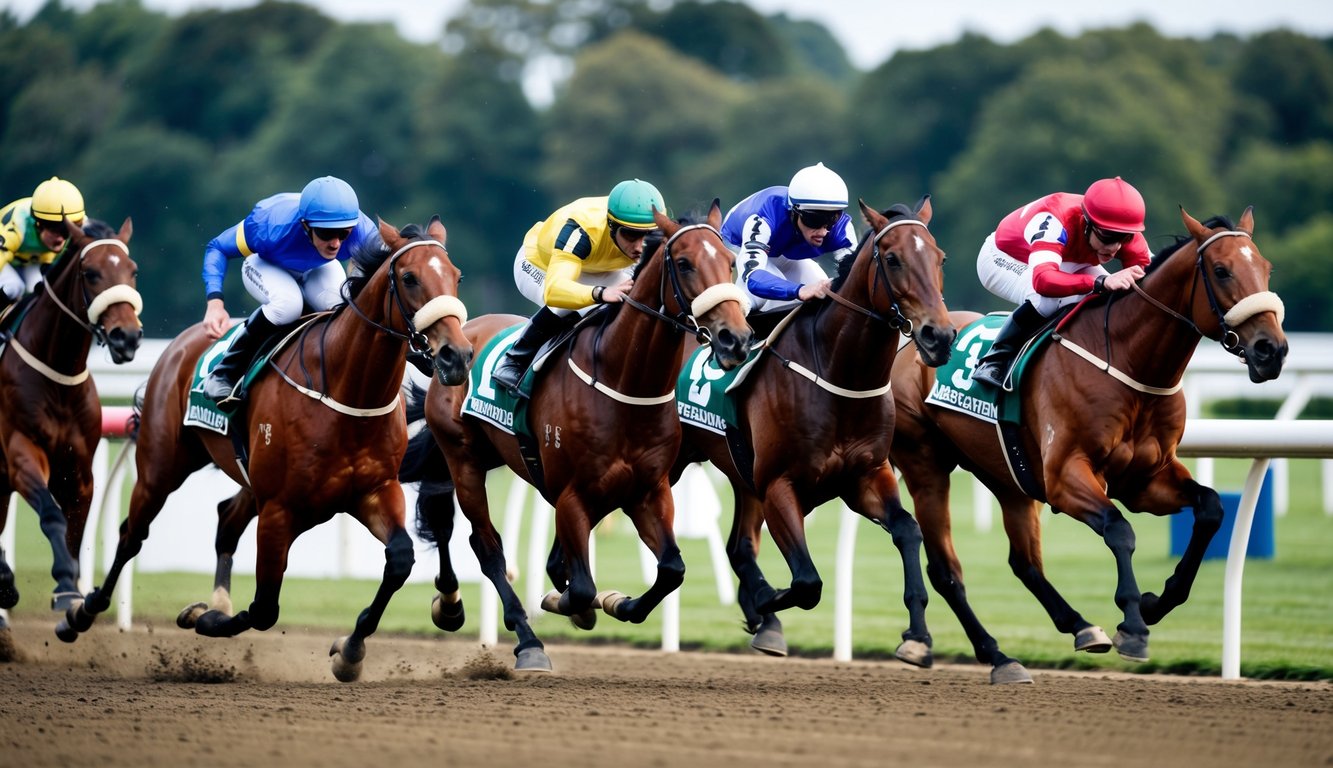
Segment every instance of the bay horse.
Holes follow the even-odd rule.
[[[543,600],[544,609],[572,617],[578,627],[591,627],[597,606],[618,620],[639,623],[683,581],[684,564],[673,534],[674,508],[668,476],[680,442],[680,427],[675,411],[674,382],[682,363],[686,335],[701,334],[709,338],[722,366],[735,367],[745,358],[751,337],[741,292],[732,281],[733,256],[720,237],[721,211],[715,199],[704,223],[680,223],[654,211],[665,241],[644,250],[627,301],[599,309],[604,321],[584,324],[568,351],[554,355],[534,388],[528,409],[534,434],[539,435],[540,481],[529,471],[516,436],[461,411],[469,388],[432,381],[425,399],[425,419],[436,445],[424,434],[414,438],[415,449],[443,452],[448,477],[427,473],[418,500],[419,527],[434,534],[442,561],[431,615],[439,628],[452,631],[462,624],[462,606],[446,545],[453,525],[454,494],[473,531],[470,541],[484,574],[495,586],[503,603],[505,627],[517,634],[516,670],[551,671],[551,663],[507,577],[502,541],[490,518],[485,483],[487,470],[503,465],[534,486],[555,509],[556,538],[564,555],[559,568],[548,567],[557,588]],[[641,597],[631,598],[617,592],[597,592],[590,569],[588,540],[594,525],[617,508],[623,508],[658,563],[656,580]],[[464,329],[469,340],[478,349],[525,318],[510,315],[487,315],[470,321]],[[408,463],[422,461],[409,452]]]
[[[1202,224],[1180,209],[1188,235],[1156,257],[1134,291],[1093,298],[1057,328],[1057,342],[1039,349],[1019,382],[1022,446],[1030,461],[1039,493],[1027,497],[1013,478],[994,424],[924,402],[936,378],[930,363],[915,355],[903,355],[894,368],[893,383],[899,417],[891,456],[906,480],[925,539],[930,582],[958,616],[980,662],[992,665],[991,682],[1032,682],[1022,664],[1004,654],[967,603],[961,567],[950,537],[949,474],[958,465],[974,473],[1000,500],[1012,571],[1037,598],[1060,631],[1074,635],[1075,650],[1106,653],[1113,645],[1127,661],[1147,661],[1149,627],[1187,599],[1206,547],[1221,525],[1223,510],[1217,492],[1194,481],[1175,453],[1185,426],[1186,404],[1179,384],[1201,336],[1214,340],[1244,361],[1253,382],[1277,378],[1288,350],[1280,299],[1268,289],[1271,266],[1253,241],[1253,209],[1246,208],[1237,225],[1221,216]],[[1113,641],[1071,607],[1047,580],[1042,567],[1039,508],[1043,501],[1100,534],[1113,555],[1118,579],[1114,599],[1124,616]],[[1196,518],[1189,543],[1161,593],[1141,593],[1130,562],[1136,537],[1112,498],[1134,511],[1166,516],[1192,506]],[[957,312],[955,321],[960,327],[978,316]]]
[[[388,601],[409,576],[414,560],[412,541],[404,526],[404,497],[396,476],[408,439],[400,393],[407,356],[425,357],[435,376],[446,383],[465,380],[473,349],[461,330],[467,311],[456,296],[461,275],[445,248],[446,231],[436,217],[424,230],[414,225],[401,231],[380,220],[380,240],[351,256],[352,268],[344,289],[348,302],[304,325],[291,343],[280,347],[251,387],[242,414],[232,420],[249,426],[242,440],[250,458],[243,471],[231,436],[183,425],[196,363],[211,343],[198,323],[173,340],[153,369],[144,392],[136,464],[138,474],[113,563],[104,583],[68,614],[64,629],[70,641],[89,628],[95,616],[108,608],[120,571],[139,551],[167,497],[195,471],[212,462],[243,487],[235,505],[258,518],[255,598],[248,608],[233,615],[218,607],[190,616],[197,633],[217,638],[274,626],[279,616],[279,595],[290,546],[297,536],[342,511],[353,516],[385,545],[385,571],[372,603],[359,616],[351,635],[336,640],[330,653],[335,676],[344,682],[358,678],[367,637],[375,631]]]
[[[94,340],[107,347],[116,365],[132,360],[142,337],[142,300],[136,288],[137,266],[128,253],[133,224],[127,217],[118,232],[103,222],[88,219],[82,228],[66,219],[68,242],[30,298],[14,308],[8,328],[10,334],[0,356],[0,531],[5,527],[11,493],[17,491],[37,513],[53,554],[53,610],[64,611],[78,599],[78,557],[93,491],[92,459],[101,437],[102,407],[86,362]],[[12,571],[0,549],[0,608],[13,608],[19,598]]]
[[[676,478],[688,463],[707,459],[727,475],[735,496],[734,516],[726,550],[739,580],[738,599],[754,649],[773,655],[786,655],[786,646],[777,612],[794,606],[809,610],[819,602],[823,583],[812,561],[805,539],[804,518],[817,506],[835,498],[889,532],[903,559],[909,626],[895,655],[907,663],[930,667],[932,660],[924,613],[927,597],[920,564],[921,533],[911,515],[903,508],[888,451],[896,420],[889,375],[902,337],[913,338],[927,360],[937,364],[947,361],[955,332],[942,296],[944,255],[928,228],[933,212],[928,194],[915,207],[899,204],[880,212],[858,201],[869,229],[853,253],[842,260],[827,301],[802,303],[770,343],[734,396],[741,442],[753,459],[738,465],[727,436],[685,423],[683,448],[674,471]],[[768,584],[755,559],[764,522],[793,573],[789,588],[775,589]]]

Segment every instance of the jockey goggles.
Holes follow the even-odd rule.
[[[1108,246],[1127,242],[1132,238],[1135,233],[1131,232],[1118,232],[1106,230],[1089,223],[1089,229],[1092,234],[1096,236],[1099,241]]]
[[[314,236],[323,241],[328,242],[334,240],[347,240],[353,229],[352,227],[338,228],[314,227],[309,227]]]
[[[812,230],[825,229],[831,229],[843,212],[835,210],[797,210],[797,217],[803,225]]]

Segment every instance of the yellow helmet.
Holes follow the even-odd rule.
[[[31,197],[31,213],[36,218],[60,223],[66,217],[77,223],[84,219],[84,200],[79,190],[70,182],[54,176],[37,186]]]

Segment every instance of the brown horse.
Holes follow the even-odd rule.
[[[994,425],[954,411],[923,403],[935,380],[935,371],[915,355],[902,355],[893,373],[894,391],[899,410],[892,457],[907,483],[925,539],[930,580],[958,616],[980,661],[992,665],[992,682],[1031,682],[1025,668],[1002,652],[967,604],[960,565],[950,538],[949,473],[957,465],[972,471],[1000,500],[1014,574],[1034,593],[1061,632],[1074,634],[1075,649],[1104,653],[1114,645],[1122,657],[1138,662],[1148,659],[1148,627],[1187,599],[1207,544],[1219,528],[1224,513],[1217,493],[1195,482],[1174,454],[1185,426],[1186,404],[1178,386],[1201,336],[1213,339],[1244,360],[1255,383],[1278,377],[1287,351],[1280,300],[1268,290],[1271,267],[1252,240],[1253,216],[1248,208],[1236,227],[1223,217],[1201,224],[1181,210],[1189,236],[1156,257],[1136,291],[1092,300],[1057,329],[1058,342],[1039,350],[1019,383],[1022,413],[1022,443],[1040,491],[1035,499],[1025,495],[1012,476]],[[1086,524],[1104,538],[1118,569],[1115,602],[1125,615],[1113,642],[1066,603],[1043,574],[1040,539],[1039,501]],[[1191,506],[1196,517],[1191,540],[1161,594],[1140,593],[1131,564],[1135,534],[1111,498],[1135,511],[1167,516]],[[978,316],[958,313],[954,318],[960,327]]]
[[[354,268],[347,284],[348,304],[305,325],[292,344],[281,347],[267,365],[275,370],[254,381],[243,414],[233,415],[233,426],[247,424],[248,471],[241,469],[231,437],[183,424],[196,363],[210,345],[201,325],[191,327],[169,345],[150,376],[143,401],[137,456],[137,479],[115,557],[105,582],[68,616],[68,630],[76,635],[90,626],[94,615],[107,609],[120,571],[139,550],[166,498],[195,470],[214,463],[245,488],[235,504],[258,513],[257,593],[249,608],[232,615],[218,607],[191,616],[197,633],[217,637],[273,627],[279,615],[278,599],[290,546],[297,536],[342,511],[352,515],[386,546],[384,577],[371,605],[359,616],[352,634],[333,643],[333,674],[343,681],[356,679],[365,650],[364,639],[374,632],[388,601],[410,574],[414,559],[412,542],[404,526],[404,499],[396,475],[408,438],[399,394],[408,353],[427,356],[440,381],[464,381],[473,351],[461,332],[466,313],[456,294],[460,277],[445,248],[445,229],[436,218],[425,231],[413,226],[401,231],[380,221],[380,243],[352,256]]]
[[[133,225],[127,217],[118,233],[102,222],[89,220],[83,229],[67,220],[69,239],[60,257],[54,262],[30,300],[16,307],[8,327],[11,334],[0,355],[0,454],[4,469],[0,477],[0,530],[5,527],[11,493],[16,489],[37,513],[53,553],[52,575],[56,582],[52,609],[63,611],[80,597],[77,586],[79,549],[93,492],[92,458],[101,436],[101,404],[86,363],[94,339],[108,347],[115,364],[132,360],[142,337],[140,294],[136,291],[137,266],[127,251]],[[19,599],[12,572],[0,550],[0,608],[12,608]]]
[[[529,408],[529,422],[540,435],[540,480],[534,479],[522,455],[518,438],[486,422],[460,413],[469,387],[431,384],[425,404],[427,424],[446,460],[449,478],[427,477],[419,497],[418,516],[440,544],[441,568],[432,613],[437,625],[449,631],[461,625],[461,605],[446,546],[453,520],[453,494],[473,527],[471,543],[483,571],[501,595],[506,628],[517,633],[516,669],[550,671],[551,663],[508,579],[501,539],[490,518],[484,480],[488,469],[507,464],[518,476],[538,487],[555,509],[556,534],[564,556],[559,568],[548,568],[559,592],[547,596],[543,608],[573,617],[580,626],[591,626],[597,605],[616,619],[638,623],[683,580],[684,566],[673,533],[674,510],[668,476],[681,437],[672,388],[682,363],[685,335],[699,333],[709,336],[721,364],[730,368],[744,360],[751,336],[740,292],[731,280],[732,256],[720,237],[721,211],[715,200],[705,223],[682,225],[656,212],[655,219],[667,240],[644,252],[627,302],[602,308],[603,323],[587,322],[567,353],[559,353],[536,384]],[[590,571],[588,538],[595,524],[615,509],[622,507],[659,563],[656,580],[641,598],[597,591]],[[493,337],[523,320],[513,315],[489,315],[470,321],[464,331],[479,350]],[[424,452],[433,449],[429,442],[413,442]]]
[[[903,558],[906,602],[911,620],[896,656],[909,663],[928,667],[932,661],[924,614],[927,595],[919,561],[921,533],[911,515],[904,510],[887,452],[894,429],[894,401],[889,389],[890,373],[901,337],[913,338],[931,362],[947,361],[954,334],[942,296],[944,255],[927,227],[933,212],[927,195],[914,209],[899,204],[881,213],[860,202],[860,210],[870,228],[854,252],[842,261],[828,301],[803,303],[769,345],[735,396],[741,443],[752,456],[752,464],[737,464],[727,437],[686,423],[683,447],[676,474],[688,463],[708,459],[728,476],[735,495],[735,511],[727,549],[740,583],[738,597],[755,649],[774,655],[786,655],[786,645],[776,612],[794,606],[810,609],[819,602],[823,584],[807,549],[803,519],[818,505],[837,498],[890,533]],[[764,521],[792,571],[791,588],[775,590],[765,580],[756,560],[761,526]]]

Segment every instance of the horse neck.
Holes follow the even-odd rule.
[[[1096,337],[1090,341],[1094,349],[1104,350],[1110,363],[1144,384],[1163,387],[1174,385],[1183,375],[1198,345],[1200,335],[1194,327],[1135,292],[1120,296],[1108,308],[1095,311],[1097,323],[1086,323],[1085,328]],[[1140,283],[1143,292],[1158,303],[1193,322],[1201,291],[1196,284],[1197,272],[1195,265],[1198,251],[1187,245],[1172,254]],[[1109,337],[1110,349],[1105,349]]]
[[[79,288],[79,282],[67,273],[59,279],[59,285],[46,284],[37,288],[37,294],[15,336],[23,346],[37,358],[58,372],[77,375],[85,369],[92,342],[92,336],[88,329],[59,306],[57,300],[74,313],[86,312],[86,303]]]
[[[672,386],[683,361],[684,335],[674,325],[624,303],[598,337],[593,334],[580,337],[587,340],[582,364],[596,366],[595,377],[623,394],[639,397],[651,397],[665,394]],[[662,307],[663,272],[664,254],[652,256],[639,272],[629,297],[667,315],[672,314]]]
[[[888,380],[896,354],[899,333],[882,320],[874,319],[831,299],[820,303],[807,322],[797,326],[802,330],[798,342],[819,368],[812,367],[816,373],[842,387],[852,389],[872,389],[884,385]],[[860,307],[873,311],[874,285],[874,256],[859,257],[837,292],[839,296]]]
[[[325,330],[316,326],[302,339],[302,354],[308,363],[317,362],[328,375],[323,387],[333,399],[353,407],[375,408],[389,402],[401,388],[406,359],[407,344],[405,340],[375,327],[366,318],[382,326],[393,327],[394,321],[401,322],[388,291],[389,279],[387,270],[379,270],[358,294],[353,303],[330,319]]]

